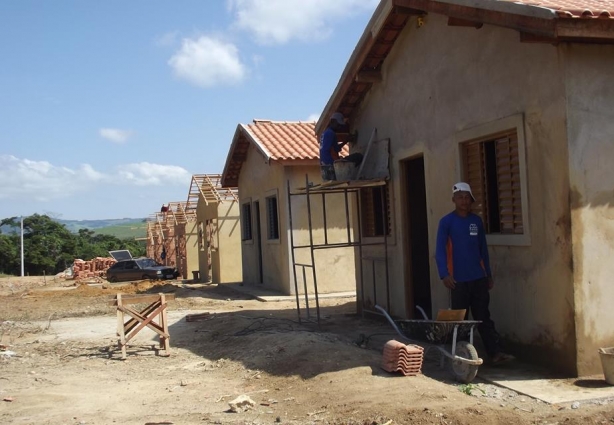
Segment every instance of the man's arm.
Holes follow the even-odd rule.
[[[444,218],[440,219],[438,230],[436,244],[436,261],[439,275],[444,285],[445,286],[450,289],[454,289],[456,283],[448,268],[448,252],[447,252],[449,236],[449,221]]]
[[[448,269],[447,246],[449,235],[449,224],[443,217],[439,223],[436,242],[436,251],[435,255],[438,272],[440,279],[442,279],[447,287],[451,284],[453,288],[453,278],[451,277]],[[449,283],[445,280],[451,281]]]

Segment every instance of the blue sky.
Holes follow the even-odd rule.
[[[259,119],[295,121],[317,119],[333,91],[344,67],[378,2],[374,0],[156,0],[56,0],[0,1],[0,157],[0,218],[38,213],[64,219],[142,218],[158,210],[163,202],[186,200],[192,174],[221,173],[237,124]]]

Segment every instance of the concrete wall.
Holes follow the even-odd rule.
[[[253,240],[242,241],[243,265],[243,279],[246,284],[258,285],[287,294],[296,294],[292,266],[289,227],[289,210],[287,196],[287,181],[292,189],[305,186],[305,174],[310,182],[321,183],[319,166],[284,166],[278,163],[266,164],[263,155],[252,146],[243,165],[239,179],[239,193],[241,206],[248,201],[252,206]],[[353,273],[353,251],[348,248],[319,250],[315,255],[315,261],[317,268],[318,292],[322,293],[355,290],[355,281]],[[329,235],[329,242],[343,240],[341,234],[347,235],[345,223],[345,212],[341,197],[327,199]],[[292,208],[295,245],[308,244],[306,196],[293,196]],[[279,240],[269,240],[267,236],[266,197],[277,195],[279,226]],[[323,217],[321,199],[312,197],[314,237],[314,243],[323,243],[324,239],[322,228]],[[296,252],[296,262],[311,263],[310,250],[302,249]],[[261,236],[258,244],[255,205],[259,203]],[[314,287],[311,270],[307,270],[307,290],[311,293]],[[258,249],[262,249],[262,282],[260,282]],[[304,293],[302,273],[298,268],[299,293]]]
[[[578,369],[581,374],[600,373],[601,367],[597,351],[599,347],[614,347],[614,287],[612,280],[614,269],[612,258],[614,254],[614,168],[612,164],[614,157],[614,88],[612,84],[614,65],[614,46],[569,45],[561,49],[566,59],[569,163],[571,192],[570,196],[572,229],[576,316]]]
[[[559,50],[549,44],[520,44],[518,32],[486,25],[481,29],[448,27],[446,18],[432,14],[426,17],[425,25],[418,28],[414,17],[409,21],[383,66],[383,81],[373,86],[351,122],[361,135],[358,150],[363,149],[373,128],[378,128],[378,138],[390,137],[394,232],[390,252],[391,312],[399,316],[405,316],[405,264],[408,260],[403,241],[406,212],[400,201],[404,186],[400,179],[400,162],[416,155],[424,155],[426,179],[431,281],[433,310],[448,307],[448,293],[439,280],[434,257],[436,235],[439,218],[452,210],[451,186],[461,178],[459,134],[511,117],[520,117],[525,138],[526,177],[529,210],[528,219],[530,242],[518,245],[489,243],[495,286],[491,294],[491,312],[498,329],[507,339],[524,348],[523,353],[570,373],[576,373],[574,308],[567,156],[565,86]]]
[[[239,282],[243,281],[242,270],[239,266],[241,259],[241,246],[240,215],[239,204],[235,201],[225,201],[217,205],[216,232],[216,238],[217,246],[214,247],[213,254],[213,283]]]
[[[355,200],[354,195],[348,196],[349,216],[346,216],[344,194],[327,194],[325,200],[325,213],[321,194],[310,195],[312,235],[314,245],[342,243],[348,243],[348,230],[350,231],[349,240],[353,240],[351,228],[351,215],[354,210]],[[354,271],[354,247],[318,249],[314,251],[317,279],[318,293],[354,291],[356,287],[356,283]],[[309,245],[309,236],[307,196],[301,195],[292,195],[292,210],[294,246],[300,246]],[[291,190],[305,187],[305,175],[310,182],[318,183],[322,181],[319,166],[311,167],[288,167],[285,173],[287,181],[290,181]],[[306,268],[306,275],[307,279],[303,279],[302,270],[299,266],[297,270],[297,280],[299,287],[299,293],[304,293],[304,284],[306,280],[308,292],[313,292],[313,278],[310,270]],[[295,249],[295,263],[311,264],[311,250],[307,248]],[[288,220],[289,212],[285,212],[283,216],[283,230],[289,228]],[[288,210],[287,194],[285,190],[283,196],[284,210]],[[291,251],[288,250],[288,267],[292,273]],[[293,276],[289,276],[292,287],[294,282]],[[324,231],[324,218],[326,218],[326,235]],[[288,229],[286,236],[289,240],[290,236]],[[295,293],[295,288],[291,287],[291,293]]]

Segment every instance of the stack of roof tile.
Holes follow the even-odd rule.
[[[414,376],[420,373],[423,360],[423,348],[419,346],[411,344],[407,345],[395,340],[390,340],[384,345],[383,355],[382,368],[388,372],[400,372],[406,376]]]

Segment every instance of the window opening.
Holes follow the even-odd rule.
[[[267,223],[268,221],[267,231],[268,239],[271,240],[279,239],[279,225],[277,205],[277,196],[266,197],[267,217]]]
[[[251,203],[246,203],[242,205],[241,220],[242,218],[242,240],[244,241],[248,240],[252,240],[252,220]]]

